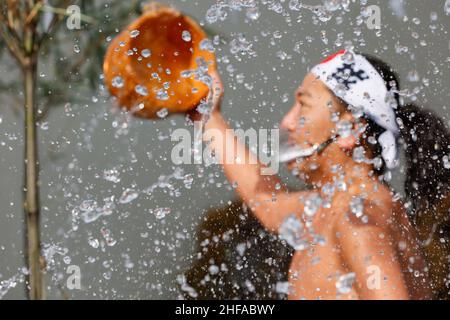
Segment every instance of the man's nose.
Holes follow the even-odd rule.
[[[280,127],[283,129],[290,131],[295,131],[297,126],[296,106],[293,106],[289,112],[285,115],[281,122]]]

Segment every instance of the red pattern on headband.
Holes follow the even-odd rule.
[[[342,55],[347,51],[344,50],[342,50],[330,56],[321,62],[320,64],[323,64],[332,60],[337,57],[337,56]]]

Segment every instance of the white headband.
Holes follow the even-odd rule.
[[[362,109],[365,115],[387,131],[379,136],[378,141],[382,148],[382,156],[388,168],[394,168],[397,163],[397,148],[396,137],[399,133],[399,129],[396,123],[396,118],[395,113],[388,101],[388,91],[385,83],[382,77],[369,61],[364,57],[351,51],[347,51],[343,50],[328,58],[318,65],[312,68],[311,72],[321,80],[337,96],[350,105]]]

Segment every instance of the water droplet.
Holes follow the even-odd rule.
[[[110,230],[104,227],[103,226],[100,230],[101,233],[104,239],[107,246],[114,246],[117,242],[112,236]]]
[[[236,250],[240,256],[244,256],[245,252],[247,248],[247,247],[246,243],[240,243],[236,246]]]
[[[286,60],[290,59],[292,57],[285,52],[283,51],[278,51],[276,54],[276,55],[279,59],[283,61]]]
[[[343,3],[346,1],[338,0],[324,0],[323,2],[326,9],[333,12],[338,10],[342,8],[340,7],[347,4]]]
[[[277,282],[276,285],[275,291],[280,294],[284,294],[285,295],[289,294],[289,291],[290,285],[288,281],[284,282]]]
[[[116,169],[111,169],[109,170],[105,170],[103,174],[103,178],[108,181],[115,183],[117,183],[121,181],[119,174],[120,175],[119,171]]]
[[[194,73],[190,70],[185,70],[181,72],[181,77],[184,78],[188,78],[192,76],[193,74]]]
[[[345,138],[349,137],[352,133],[353,124],[350,121],[346,120],[340,120],[336,125],[336,127],[337,133],[340,137]]]
[[[363,216],[364,206],[364,200],[360,197],[353,197],[351,201],[350,202],[350,209],[353,214],[357,217],[359,218]]]
[[[141,85],[137,85],[135,88],[136,93],[138,93],[138,94],[143,96],[147,96],[148,94],[147,88]]]
[[[348,109],[349,109],[353,116],[354,117],[357,119],[363,117],[364,113],[364,110],[362,106],[357,106],[349,105]]]
[[[185,186],[186,189],[191,189],[192,185],[192,184],[194,180],[193,174],[188,174],[184,176],[183,182]]]
[[[195,289],[190,286],[187,282],[187,281],[186,277],[182,274],[178,275],[177,276],[177,281],[180,286],[180,289],[185,292],[189,294],[190,297],[195,299],[196,298],[198,297],[198,294]]]
[[[169,95],[168,95],[167,91],[166,91],[162,89],[161,89],[157,91],[156,96],[157,99],[163,101],[165,101],[169,99]]]
[[[347,183],[346,185],[345,181],[341,180],[336,182],[336,187],[337,187],[339,191],[345,191],[343,192],[347,191]]]
[[[98,248],[100,243],[99,243],[98,239],[91,237],[89,237],[88,240],[89,245],[94,248],[96,248],[94,249]]]
[[[253,49],[253,44],[248,40],[247,40],[243,34],[239,34],[237,38],[231,40],[230,45],[230,52],[234,55],[239,55],[237,54],[244,56],[248,55],[249,56],[254,56],[257,54],[256,53]]]
[[[417,70],[413,70],[409,72],[407,76],[407,80],[410,82],[419,82],[420,80],[420,76],[418,71]]]
[[[205,39],[200,42],[200,50],[212,52],[216,51],[215,50],[213,43],[210,39]]]
[[[339,293],[342,294],[346,294],[351,292],[353,284],[355,281],[356,277],[355,273],[349,273],[339,277],[338,281],[336,283],[336,287]]]
[[[304,212],[306,216],[310,217],[314,216],[322,204],[322,199],[318,193],[315,193],[306,199],[304,208]]]
[[[41,123],[40,124],[40,129],[43,130],[48,130],[49,127],[48,122],[43,122]]]
[[[257,20],[260,16],[260,12],[258,8],[256,7],[252,8],[248,8],[246,12],[246,17],[253,21]]]
[[[97,210],[101,211],[102,215],[107,216],[108,216],[112,214],[114,209],[115,209],[115,197],[114,195],[104,199],[104,206],[98,209]]]
[[[148,211],[152,214],[154,214],[157,219],[162,219],[166,217],[166,215],[170,214],[171,210],[171,209],[167,207],[165,208],[161,208],[151,209]]]
[[[216,275],[218,274],[220,270],[218,266],[216,265],[211,265],[208,269],[209,273],[212,275]]]
[[[130,36],[131,38],[135,38],[139,36],[140,32],[140,31],[135,29],[135,30],[130,31]]]
[[[365,151],[364,147],[358,147],[353,150],[353,160],[357,163],[362,163],[366,161],[365,155]]]
[[[228,14],[227,13],[223,8],[223,4],[216,4],[218,5],[213,5],[207,10],[205,18],[207,22],[207,23],[212,24],[218,21],[218,20],[222,21],[225,20]]]
[[[102,216],[102,212],[95,210],[91,210],[93,211],[86,211],[81,214],[82,218],[85,223],[91,223],[95,221],[100,217]]]
[[[182,33],[182,39],[187,42],[188,42],[192,41],[192,37],[190,32],[186,30],[185,29]]]
[[[164,108],[162,109],[157,112],[157,116],[160,118],[164,118],[168,116],[169,112],[167,108]]]
[[[446,169],[450,169],[450,164],[449,155],[448,157],[447,155],[443,157],[443,162],[445,170]]]
[[[293,11],[300,11],[302,7],[302,5],[299,0],[290,0],[289,3],[289,9]]]
[[[124,204],[129,203],[136,199],[139,196],[138,192],[133,189],[127,188],[122,194],[119,200],[119,203]]]
[[[353,51],[346,51],[345,54],[342,55],[342,60],[345,62],[350,64],[354,62],[355,58],[353,53],[351,52]]]
[[[247,289],[249,292],[253,292],[255,291],[255,287],[251,281],[247,279],[245,281],[245,285]]]
[[[321,190],[324,195],[328,197],[332,197],[333,196],[335,191],[335,187],[334,185],[330,183],[326,183],[322,188]]]
[[[122,77],[118,76],[113,78],[111,83],[113,87],[118,88],[122,88],[124,86],[124,82]]]
[[[342,84],[337,84],[334,91],[336,95],[337,96],[341,98],[344,98],[347,91],[346,86]]]
[[[151,56],[151,50],[147,49],[143,49],[141,52],[142,57],[147,58]]]
[[[294,215],[292,215],[285,219],[281,226],[279,230],[279,234],[280,238],[284,240],[296,250],[304,250],[308,247],[308,243],[306,239],[304,239],[304,227],[300,220]]]

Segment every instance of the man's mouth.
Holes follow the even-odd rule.
[[[279,152],[279,163],[286,163],[291,164],[295,160],[303,158],[307,158],[312,156],[317,153],[321,153],[325,149],[333,142],[335,138],[331,138],[323,143],[319,144],[315,144],[310,147],[301,147],[291,139],[288,134],[283,134],[285,135],[281,135],[280,141]]]
[[[282,163],[290,163],[294,161],[299,158],[303,158],[312,156],[318,149],[320,145],[314,145],[313,147],[307,148],[301,148],[297,145],[293,144],[287,144],[289,145],[280,146],[279,158],[279,162]]]

